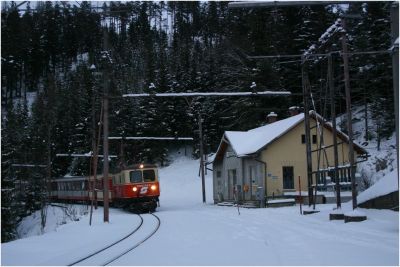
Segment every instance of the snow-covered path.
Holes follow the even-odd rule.
[[[345,223],[341,221],[329,221],[329,213],[334,205],[318,205],[320,213],[304,216],[300,215],[298,206],[272,209],[241,209],[239,216],[236,208],[216,206],[212,204],[212,180],[210,172],[206,177],[207,204],[202,204],[201,189],[201,181],[198,176],[198,162],[180,157],[170,166],[160,170],[161,197],[157,215],[161,220],[161,227],[155,235],[133,251],[110,265],[399,265],[399,213],[391,211],[363,210],[369,220],[359,223]],[[46,234],[39,236],[33,236],[7,243],[2,245],[2,265],[65,265],[95,249],[110,243],[125,235],[137,225],[138,217],[117,209],[111,209],[110,224],[102,224],[102,209],[100,208],[94,213],[94,225],[90,227],[88,223],[88,216],[84,216],[77,222],[71,222],[58,227],[55,231],[49,228]],[[350,204],[346,203],[342,209],[351,210]]]

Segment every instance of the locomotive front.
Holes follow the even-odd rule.
[[[136,164],[124,169],[118,174],[114,176],[113,181],[114,199],[115,203],[131,210],[139,212],[146,211],[154,212],[159,201],[160,190],[158,176],[158,170],[156,165],[146,164]]]

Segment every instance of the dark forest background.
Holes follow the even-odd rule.
[[[93,117],[97,125],[100,115],[105,76],[109,78],[109,94],[116,97],[126,93],[202,92],[289,91],[294,95],[290,97],[224,97],[111,99],[110,104],[110,136],[161,136],[194,137],[194,156],[198,156],[198,112],[202,114],[206,153],[215,151],[225,130],[246,130],[265,124],[265,115],[271,111],[276,112],[280,119],[288,117],[288,108],[295,105],[302,106],[301,62],[299,58],[283,58],[252,60],[246,56],[301,54],[315,43],[320,53],[341,50],[340,35],[332,35],[328,42],[318,42],[320,36],[344,13],[358,14],[360,18],[347,20],[349,51],[387,51],[391,46],[389,2],[353,2],[348,9],[333,5],[254,9],[228,9],[228,2],[162,2],[112,2],[97,6],[90,2],[81,2],[79,7],[75,2],[28,2],[23,9],[12,2],[2,3],[1,26],[2,130],[1,134],[2,237],[2,242],[15,239],[15,225],[25,216],[42,207],[46,197],[45,177],[57,177],[67,174],[84,175],[89,173],[89,160],[56,157],[56,153],[87,153],[92,151]],[[350,70],[353,106],[363,107],[372,114],[370,124],[376,128],[365,133],[364,139],[385,138],[392,134],[394,127],[391,57],[387,52],[369,55],[350,55]],[[124,157],[128,162],[153,162],[168,165],[168,143],[160,142],[125,142]],[[317,111],[323,110],[327,84],[327,61],[323,58],[308,63],[308,71]],[[335,53],[333,57],[338,115],[345,111],[343,75],[341,54]],[[11,166],[18,163],[46,165],[51,167],[19,168]],[[120,146],[118,142],[110,144],[110,154],[120,154]]]

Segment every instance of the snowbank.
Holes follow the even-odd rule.
[[[369,188],[366,190],[360,193],[357,198],[357,202],[360,204],[374,198],[388,194],[398,190],[398,181],[397,170],[394,170],[381,178],[381,179]]]

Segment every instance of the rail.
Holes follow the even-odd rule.
[[[92,253],[87,256],[76,261],[68,265],[68,266],[72,266],[77,264],[94,256],[102,252],[119,243],[131,236],[140,229],[143,223],[143,218],[139,214],[135,214],[138,215],[140,218],[140,222],[139,224],[134,230],[124,237],[118,240],[103,248]]]
[[[137,242],[132,246],[130,246],[122,252],[108,260],[104,263],[98,265],[104,266],[108,265],[113,262],[130,252],[138,247],[154,235],[158,230],[161,224],[161,221],[159,217],[151,213],[149,214],[156,218],[156,225],[152,232],[138,242]],[[136,232],[138,232],[139,229],[143,228],[143,221],[144,223],[143,217],[139,214],[135,214],[140,217],[140,223],[134,230],[124,237],[103,248],[84,257],[68,265],[69,266],[73,266],[83,262],[114,246],[129,238],[130,237],[134,237]]]
[[[154,230],[148,235],[143,239],[130,248],[126,250],[125,251],[104,264],[102,265],[105,266],[111,263],[120,258],[126,254],[130,252],[135,249],[146,241],[155,234],[158,230],[161,224],[159,217],[151,213],[150,214],[156,218],[157,222],[157,224]]]

